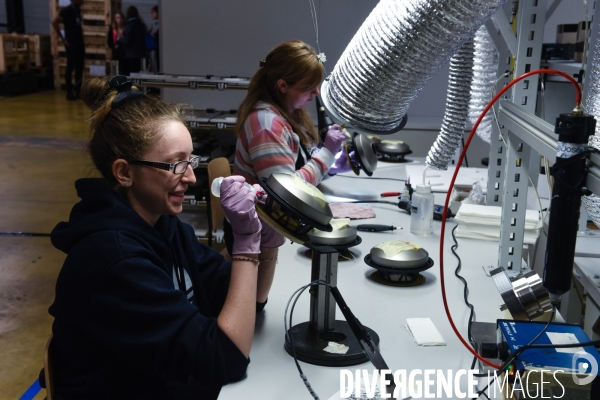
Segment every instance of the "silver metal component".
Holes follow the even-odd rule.
[[[502,267],[491,271],[491,276],[505,303],[505,305],[515,320],[532,320],[542,315],[547,311],[551,309],[550,295],[542,285],[542,281],[537,273],[530,271],[512,280],[508,276]]]
[[[404,142],[399,140],[382,140],[376,147],[376,151],[388,154],[407,154],[411,153],[410,147]]]
[[[486,21],[485,25],[491,38],[494,43],[499,55],[499,59],[497,76],[499,80],[496,88],[503,88],[510,80],[510,76],[500,77],[507,71],[512,71],[511,59],[516,50],[516,38],[513,33],[511,25],[506,15],[511,12],[509,3],[505,3],[502,9],[492,16],[490,20]],[[486,199],[486,205],[502,206],[502,195],[504,191],[504,185],[506,162],[506,147],[503,141],[502,133],[506,132],[503,128],[499,128],[497,123],[492,125],[488,171],[488,181]],[[510,47],[507,43],[513,41],[515,46]],[[510,98],[510,93],[507,93],[503,98]],[[499,108],[497,104],[495,106],[496,110]],[[500,32],[506,33],[503,36]]]
[[[338,230],[335,229],[331,232],[326,232],[316,229],[314,229],[308,232],[307,234],[312,244],[329,245],[342,245],[351,243],[355,241],[357,236],[357,229],[354,227],[347,226],[343,228]]]
[[[463,42],[473,35],[478,27],[503,4],[505,0],[381,0],[358,31],[340,58],[322,91],[324,100],[328,105],[329,110],[356,127],[376,131],[390,131],[399,126],[411,103],[424,87]]]
[[[314,186],[306,182],[296,175],[280,173],[276,173],[271,175],[266,181],[266,185],[297,211],[303,215],[323,225],[327,225],[333,217],[332,212],[322,193]]]
[[[471,124],[475,123],[486,106],[491,99],[491,91],[498,74],[498,52],[490,36],[486,27],[483,26],[476,32],[473,65],[473,79],[471,85],[471,94],[468,113]],[[482,119],[476,132],[478,136],[488,143],[491,143],[491,135],[493,119],[493,115],[491,109]]]
[[[473,75],[474,39],[471,38],[464,42],[456,53],[451,57],[449,69],[450,70],[445,113],[443,119],[440,132],[430,150],[426,158],[426,164],[440,170],[447,170],[448,166],[461,142],[468,117],[468,108],[470,100],[471,86]]]
[[[597,121],[600,120],[600,82],[598,81],[600,78],[600,43],[597,38],[599,37],[596,31],[592,38],[596,38],[595,42],[589,41],[590,45],[594,43],[593,57],[591,63],[591,69],[588,61],[588,74],[585,81],[586,85],[585,96],[585,109],[587,113],[595,117]],[[596,226],[600,227],[600,197],[594,195],[582,197],[582,202],[586,211]],[[595,134],[589,138],[588,145],[600,150],[600,123],[597,122]]]
[[[319,285],[311,289],[310,311],[310,323],[314,329],[321,331],[334,329],[336,306],[335,300],[330,292],[330,288],[323,285]],[[337,251],[313,251],[311,280],[322,280],[327,282],[333,286],[337,286],[338,256]]]
[[[525,217],[529,179],[536,185],[539,172],[539,155],[521,138],[517,136],[507,128],[506,138],[507,142],[506,150],[503,155],[498,153],[496,145],[491,145],[490,160],[491,165],[494,159],[500,159],[505,174],[502,184],[494,175],[491,180],[500,187],[500,191],[488,191],[487,196],[499,194],[500,202],[493,205],[502,205],[499,257],[498,266],[519,273],[522,265],[522,248],[524,236]],[[540,68],[541,53],[547,5],[546,0],[519,2],[517,18],[517,51],[514,55],[515,59],[514,76],[517,77]],[[536,107],[539,75],[533,75],[512,86],[511,101],[525,111],[534,115]]]
[[[366,173],[369,175],[373,173],[376,170],[378,161],[377,156],[372,143],[366,135],[362,134],[354,135],[353,142],[354,150],[357,152],[361,163]]]
[[[391,257],[387,256],[383,250],[378,247],[373,247],[370,252],[371,260],[374,263],[386,267],[401,269],[408,269],[417,268],[427,264],[429,259],[427,251],[422,248],[418,250],[411,249],[402,251]]]

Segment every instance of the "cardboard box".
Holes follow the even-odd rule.
[[[578,25],[577,37],[576,42],[583,42],[587,39],[588,39],[589,39],[591,23],[585,21],[581,21]],[[586,39],[586,24],[587,26],[587,37]]]
[[[578,24],[561,24],[557,26],[557,43],[568,44],[573,44],[577,42]]]

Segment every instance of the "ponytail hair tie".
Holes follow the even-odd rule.
[[[111,104],[111,108],[117,107],[124,103],[127,100],[143,96],[143,94],[141,91],[132,88],[133,84],[126,76],[121,75],[117,75],[112,78],[109,82],[110,88],[117,90],[118,94],[113,100]]]
[[[261,60],[260,62],[259,60],[259,67],[264,67],[266,65],[266,61],[265,60]]]

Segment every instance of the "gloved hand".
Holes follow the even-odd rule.
[[[245,179],[240,176],[230,176],[222,180],[220,191],[221,196],[220,199],[222,207],[232,227],[234,239],[232,254],[260,254],[261,234],[262,225],[255,210],[256,195],[243,185]]]
[[[328,173],[330,174],[334,174],[352,171],[352,166],[349,162],[345,150],[342,150],[337,156],[336,154],[336,159],[333,165],[329,168]],[[350,158],[353,165],[356,165],[356,160],[355,153],[353,150],[350,154]]]
[[[333,154],[338,153],[340,149],[342,144],[347,140],[346,134],[342,130],[340,126],[336,124],[333,124],[326,134],[323,146],[329,150]]]
[[[270,248],[277,248],[281,246],[285,243],[285,237],[280,234],[267,224],[264,222],[260,222],[262,223],[261,236],[261,247]],[[263,204],[267,202],[268,195],[262,187],[258,183],[253,185],[256,190],[257,197],[257,201]]]

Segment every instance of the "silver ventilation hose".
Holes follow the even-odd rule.
[[[600,123],[597,122],[600,120],[600,40],[596,40],[591,69],[586,79],[587,91],[585,101],[585,111],[596,118],[597,121],[595,134],[590,137],[588,144],[596,149],[600,150]],[[582,201],[587,212],[597,227],[600,227],[600,197],[593,194],[589,196],[583,196]]]
[[[475,123],[486,106],[492,97],[491,90],[497,78],[498,72],[498,52],[485,26],[483,26],[476,32],[475,39],[475,50],[473,72],[473,79],[471,89],[471,98],[469,106],[469,117],[471,124]],[[493,115],[491,109],[482,120],[476,132],[479,137],[488,143],[491,143],[491,135],[493,119]]]
[[[463,136],[468,116],[468,111],[470,99],[470,89],[473,78],[474,39],[472,38],[463,43],[455,55],[450,59],[449,74],[449,81],[447,93],[446,108],[440,132],[430,150],[426,158],[426,165],[442,170],[446,170],[460,143]]]
[[[381,0],[359,29],[340,58],[327,82],[323,93],[330,111],[356,127],[381,132],[397,129],[406,113],[410,104],[441,67],[456,51],[463,42],[474,35],[476,31],[506,0]]]

